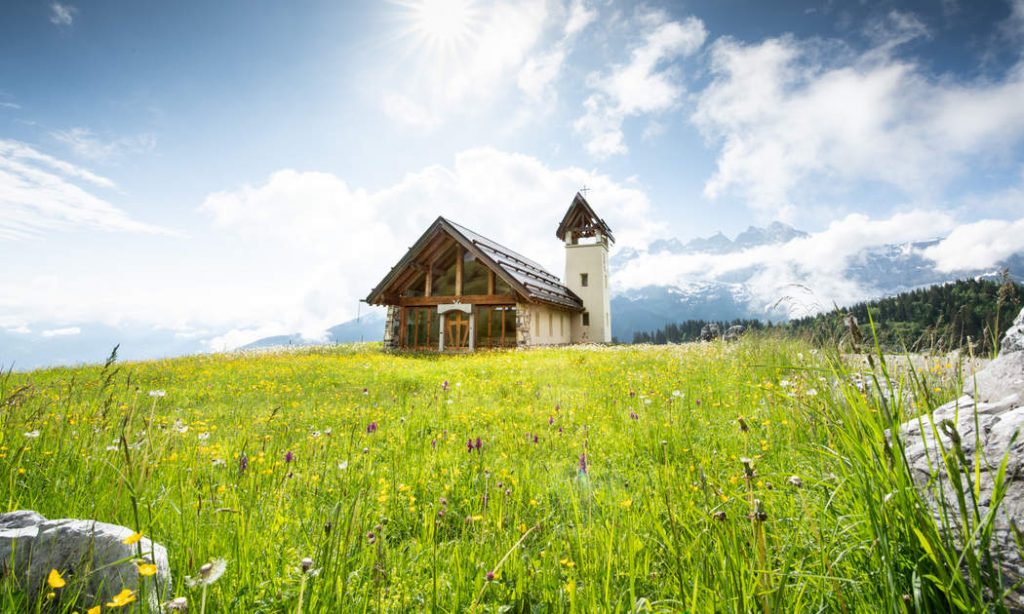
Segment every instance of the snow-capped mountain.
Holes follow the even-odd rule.
[[[814,236],[777,221],[765,227],[750,227],[731,240],[721,233],[683,243],[677,239],[664,239],[653,242],[644,250],[623,248],[610,261],[613,284],[617,289],[612,299],[613,336],[621,341],[631,341],[634,332],[655,330],[669,323],[693,319],[718,320],[753,318],[780,321],[826,310],[836,305],[843,305],[964,278],[983,277],[996,278],[1005,267],[1016,280],[1024,280],[1024,254],[1018,253],[988,269],[941,271],[927,253],[940,243],[942,238],[899,244],[879,244],[817,240]],[[634,281],[650,278],[637,274],[653,269],[670,283],[646,283]]]

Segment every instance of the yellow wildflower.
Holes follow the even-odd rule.
[[[157,570],[157,566],[152,563],[142,563],[137,566],[139,575],[144,576],[152,576],[156,574]]]
[[[142,537],[142,532],[136,532],[131,535],[127,537],[122,542],[127,545],[133,545],[137,543]]]
[[[53,589],[58,589],[64,587],[66,583],[59,572],[55,569],[51,569],[48,576],[47,581],[48,585]]]
[[[136,599],[136,593],[130,589],[125,588],[119,593],[113,597],[111,601],[107,603],[107,607],[114,607],[118,608],[123,607],[135,601]]]
[[[101,606],[98,605],[91,608],[87,611],[87,614],[100,614],[101,612]]]

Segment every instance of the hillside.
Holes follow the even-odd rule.
[[[940,574],[911,528],[929,536],[928,553],[944,547],[914,494],[909,475],[880,462],[881,413],[847,376],[825,384],[820,375],[841,367],[797,341],[749,339],[727,345],[587,347],[432,356],[386,354],[367,344],[200,356],[149,362],[7,374],[0,382],[0,404],[3,408],[0,494],[8,509],[33,508],[48,517],[95,518],[128,526],[169,547],[175,595],[199,604],[201,588],[182,581],[208,559],[225,558],[228,570],[208,593],[210,611],[280,612],[294,610],[302,587],[307,611],[498,611],[612,611],[633,603],[671,610],[684,601],[692,611],[752,611],[771,605],[776,611],[878,611],[914,592],[919,610],[947,611],[951,597],[920,576]],[[931,396],[918,407],[956,397],[955,370],[940,368],[922,376]],[[4,611],[25,611],[27,598],[8,575],[0,581]],[[54,595],[54,611],[69,612],[79,579],[69,571],[66,587]],[[905,519],[898,524],[868,522],[883,507]],[[317,574],[303,582],[297,565],[304,556],[312,558]],[[955,598],[983,600],[963,592],[961,582]]]
[[[838,308],[818,315],[776,324],[746,319],[725,320],[720,318],[694,319],[668,324],[653,330],[633,333],[633,343],[678,343],[698,340],[704,324],[716,323],[722,331],[735,324],[742,325],[748,330],[769,329],[778,334],[808,338],[818,345],[832,346],[844,339],[848,331],[847,316],[852,314],[863,329],[863,335],[869,336],[869,310],[881,346],[888,351],[949,350],[964,347],[970,339],[976,352],[989,353],[993,348],[993,341],[1009,327],[1013,317],[1024,305],[1024,288],[1005,278],[1002,282],[980,279],[960,280],[952,283],[936,285],[876,300],[858,303],[847,308]]]
[[[932,286],[873,301],[858,303],[847,308],[838,309],[812,317],[793,320],[781,328],[793,333],[809,335],[817,343],[833,344],[847,334],[846,316],[853,315],[870,343],[869,316],[880,346],[893,351],[949,350],[965,347],[970,341],[976,353],[985,354],[992,352],[1000,336],[1010,325],[1014,317],[1024,305],[1024,287],[1005,279],[1001,282],[979,279],[971,279]]]

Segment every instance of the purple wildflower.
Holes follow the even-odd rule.
[[[634,411],[631,411],[630,414],[630,418],[633,420],[637,420],[639,419],[639,415]]]
[[[582,474],[587,474],[588,470],[587,457],[585,453],[582,453],[579,458],[579,472]]]
[[[285,455],[285,462],[287,463],[291,463],[294,459],[294,454],[293,452],[289,450]]]
[[[366,430],[368,434],[371,434],[375,432],[378,428],[378,426],[376,422],[372,422],[368,425]]]
[[[482,446],[482,442],[480,436],[476,438],[475,446],[477,450],[480,450]]]
[[[538,435],[534,434],[533,437],[533,443],[535,444],[539,443],[539,439]]]
[[[472,452],[474,448],[472,439],[470,438],[467,442],[467,446],[468,452]]]
[[[249,464],[249,460],[247,455],[243,451],[239,458],[239,466],[240,472],[245,472],[248,468]]]
[[[556,404],[555,409],[556,412],[560,411],[560,404]]]
[[[563,433],[563,427],[559,426],[558,431],[559,434]]]
[[[444,380],[441,386],[443,391],[447,392],[449,388],[449,384],[448,380]]]
[[[437,439],[435,437],[433,440],[432,438],[431,444],[432,448],[436,448],[437,443]]]
[[[492,571],[488,571],[486,575],[486,578],[488,582],[494,581],[495,577],[495,573]]]
[[[549,425],[553,425],[554,421],[554,420],[553,416],[549,416]]]

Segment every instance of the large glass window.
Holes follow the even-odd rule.
[[[515,327],[516,311],[515,306],[503,306],[476,306],[475,311],[475,344],[477,348],[511,347],[516,345],[516,331]]]
[[[424,296],[425,288],[425,281],[426,277],[424,273],[417,276],[415,280],[410,284],[402,294],[403,297],[420,297]]]
[[[463,271],[462,278],[463,284],[462,295],[486,295],[488,288],[488,276],[489,272],[487,268],[479,262],[473,254],[465,252],[463,259]]]
[[[453,245],[439,258],[434,263],[432,282],[431,296],[455,296],[456,269],[456,258],[457,248]]]
[[[494,293],[500,295],[512,295],[512,290],[511,286],[502,279],[499,276],[495,275],[495,280]]]
[[[435,307],[424,307],[420,308],[406,308],[406,326],[404,342],[406,347],[414,349],[436,349],[439,341],[439,317]]]

